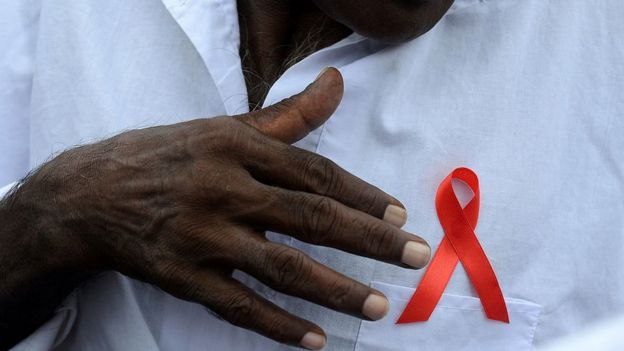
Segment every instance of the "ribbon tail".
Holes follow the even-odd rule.
[[[510,323],[509,315],[502,291],[499,285],[493,269],[492,269],[490,274],[483,274],[479,279],[483,280],[479,283],[473,282],[481,301],[486,315],[488,319],[495,320],[505,323]]]
[[[421,282],[397,321],[396,324],[402,324],[427,321],[438,303],[458,262],[458,258],[451,244],[445,236],[441,242],[439,247],[434,256],[423,277]]]

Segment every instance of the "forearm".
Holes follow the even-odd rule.
[[[79,248],[55,221],[56,216],[45,194],[28,194],[35,190],[33,186],[27,185],[19,191],[8,195],[0,204],[0,349],[10,347],[30,334],[50,317],[58,304],[82,281],[94,271],[81,263],[82,254],[78,252]]]

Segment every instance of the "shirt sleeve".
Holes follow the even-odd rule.
[[[25,176],[29,168],[30,140],[29,132],[30,128],[30,101],[34,67],[40,9],[40,0],[3,1],[0,10],[0,187]]]

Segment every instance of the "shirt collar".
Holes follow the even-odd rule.
[[[239,54],[240,38],[237,8],[235,0],[162,0],[164,5],[195,47],[211,75],[219,91],[227,113],[231,115],[248,112],[248,103],[247,92]],[[355,32],[348,37],[331,46],[317,52],[310,56],[326,55],[327,52],[333,52],[369,40]],[[335,62],[327,62],[328,66]]]
[[[242,71],[239,53],[240,38],[239,36],[238,17],[235,0],[162,0],[167,9],[195,47],[211,75],[218,89],[228,115],[243,113],[248,111],[248,103],[245,82]]]

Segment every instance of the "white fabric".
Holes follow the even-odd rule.
[[[435,249],[443,235],[433,205],[436,186],[453,167],[468,166],[477,172],[481,180],[482,203],[477,233],[494,267],[513,314],[508,329],[479,318],[474,292],[462,268],[458,267],[431,322],[396,328],[393,318],[423,274],[277,236],[271,237],[306,251],[316,259],[366,283],[373,282],[390,296],[393,314],[378,323],[367,323],[272,291],[240,273],[238,277],[281,306],[319,324],[329,334],[329,350],[418,349],[423,345],[434,351],[461,344],[465,350],[486,350],[499,330],[519,351],[570,334],[593,322],[624,311],[624,137],[624,93],[621,88],[624,75],[623,3],[619,0],[498,0],[494,1],[458,0],[431,33],[400,46],[386,46],[355,35],[309,57],[288,70],[272,88],[265,104],[273,103],[304,88],[324,66],[336,66],[344,73],[346,88],[343,102],[331,120],[297,145],[331,158],[341,166],[403,200],[410,213],[406,229],[425,237]],[[36,55],[22,61],[35,63],[31,98],[20,97],[29,104],[14,109],[3,90],[0,100],[1,130],[30,135],[12,144],[1,144],[10,168],[1,171],[15,179],[62,149],[139,126],[171,123],[188,118],[246,111],[247,102],[237,53],[237,27],[234,0],[165,0],[166,6],[156,1],[68,1],[63,4],[42,0],[37,36],[31,33],[36,26],[24,26],[22,37],[37,37]],[[28,340],[53,340],[17,349],[39,349],[112,350],[136,349],[151,350],[273,350],[289,348],[221,322],[200,306],[176,299],[151,286],[108,272],[86,283],[60,307],[76,312],[61,328],[49,323]],[[28,80],[25,75],[9,77],[3,87]],[[461,331],[447,330],[451,322]],[[28,147],[27,160],[20,150]]]
[[[198,1],[176,0],[162,0],[194,45],[196,49],[203,59],[219,90],[219,95],[229,115],[238,114],[248,112],[248,103],[245,83],[238,51],[240,40],[238,26],[238,20],[235,1]]]
[[[620,351],[624,349],[624,335],[622,332],[624,329],[624,315],[619,317],[600,322],[581,332],[553,342],[539,349],[539,351],[585,351],[589,350],[610,351]]]
[[[29,144],[29,125],[28,121],[30,96],[31,89],[35,46],[38,29],[39,0],[24,0],[22,1],[5,1],[0,4],[2,11],[0,11],[0,149],[2,153],[0,160],[0,186],[24,176],[29,168],[28,160]]]
[[[513,323],[507,324],[484,319],[480,299],[473,297],[444,294],[437,306],[435,314],[425,323],[395,325],[393,322],[398,319],[404,307],[414,293],[415,289],[377,282],[373,282],[371,286],[385,294],[394,303],[385,319],[381,322],[362,321],[355,351],[380,351],[409,350],[414,348],[414,335],[418,334],[418,349],[427,350],[436,350],[442,347],[446,350],[472,350],[489,351],[512,350],[516,351],[531,350],[533,338],[541,310],[540,305],[517,299],[505,299],[510,319]]]

